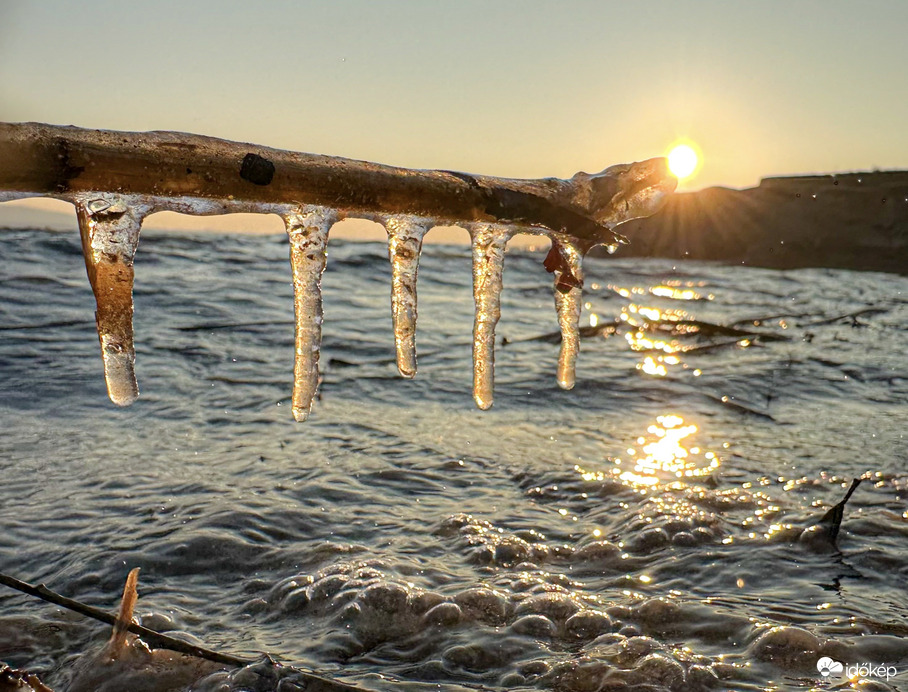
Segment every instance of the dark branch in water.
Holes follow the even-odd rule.
[[[804,327],[810,327],[828,325],[842,320],[851,319],[853,326],[858,326],[857,317],[865,315],[874,315],[884,313],[888,311],[886,308],[874,308],[872,307],[818,321],[805,324]]]
[[[844,509],[846,504],[850,498],[862,481],[862,478],[855,478],[846,494],[842,500],[831,508],[820,520],[819,525],[826,529],[827,537],[830,542],[834,543],[839,533],[844,516]]]
[[[171,650],[226,665],[240,667],[252,664],[253,660],[212,651],[166,635],[134,623],[128,623],[127,630],[140,636],[153,647]],[[118,622],[117,617],[100,609],[63,596],[51,590],[42,583],[36,586],[19,580],[0,572],[0,583],[13,589],[113,626]]]
[[[638,328],[645,331],[662,331],[677,335],[694,335],[707,338],[734,337],[736,341],[686,348],[683,353],[699,352],[726,346],[736,346],[742,338],[765,342],[790,340],[788,336],[765,331],[754,331],[696,320],[647,320],[645,326]],[[624,322],[616,318],[609,322],[601,323],[596,326],[581,327],[578,332],[580,338],[590,338],[609,335],[624,327]],[[549,332],[538,336],[528,338],[521,341],[540,341],[559,344],[561,337],[561,332]]]
[[[836,545],[836,541],[844,516],[845,505],[862,481],[863,477],[854,479],[843,499],[827,511],[819,521],[805,529],[800,536],[800,541],[816,548],[827,549]]]
[[[305,692],[364,692],[362,688],[293,667],[284,666],[266,654],[256,660],[217,652],[173,638],[130,621],[126,623],[116,616],[94,607],[63,596],[47,588],[44,584],[32,585],[0,572],[0,583],[13,589],[113,626],[120,627],[140,636],[147,643],[158,649],[165,649],[229,666],[246,668],[251,666],[253,671],[266,678],[275,681],[290,672],[295,683],[289,686],[293,689],[303,689],[299,683],[305,683]],[[41,683],[35,676],[23,671],[14,670],[0,663],[0,686],[7,681],[18,685],[19,681],[27,682],[38,692],[42,690],[53,692]],[[491,688],[481,684],[459,683],[450,689],[473,690],[477,692],[491,692]],[[135,582],[132,576],[133,583],[124,589],[124,601],[130,591],[135,594]],[[121,615],[132,611],[133,602],[124,608],[121,603]],[[381,676],[384,680],[396,684],[391,677]],[[284,689],[284,685],[278,683],[278,689]]]
[[[244,667],[255,664],[256,660],[213,651],[166,635],[132,622],[122,624],[131,632],[137,635],[154,648],[165,649],[221,664],[234,667]],[[13,589],[113,626],[120,622],[116,616],[94,607],[63,596],[47,588],[44,584],[32,585],[0,572],[0,583]],[[307,690],[331,692],[359,692],[359,688],[311,673],[295,669],[295,674],[306,679],[308,684]]]
[[[777,313],[770,315],[747,318],[732,322],[729,326],[735,327],[742,326],[758,326],[764,323],[779,319],[786,318],[802,319],[815,316],[811,313]]]

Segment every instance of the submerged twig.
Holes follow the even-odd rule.
[[[123,623],[123,627],[131,632],[140,636],[149,644],[157,648],[167,649],[222,664],[239,667],[253,664],[253,660],[209,650],[163,634],[133,622]],[[42,584],[35,586],[0,572],[0,583],[13,589],[65,608],[113,626],[119,622],[118,617],[102,610],[56,593]]]
[[[735,341],[713,344],[685,349],[685,353],[706,350],[727,345],[737,345],[742,338],[763,341],[789,341],[790,337],[776,333],[747,330],[691,319],[689,320],[648,320],[641,326],[635,327],[630,331],[659,331],[668,332],[675,336],[699,336],[709,338],[714,338],[723,336],[734,337]],[[593,326],[582,327],[577,331],[581,338],[590,338],[602,336],[610,336],[626,326],[623,320],[616,319]],[[562,339],[562,332],[549,332],[541,335],[520,340],[524,342],[541,341],[551,343],[560,343]],[[511,340],[507,343],[517,343]]]
[[[759,326],[766,322],[778,319],[789,318],[799,319],[813,317],[813,313],[778,313],[770,315],[762,316],[741,319],[730,323],[729,326],[734,327],[748,325]]]
[[[864,476],[854,478],[843,499],[830,508],[819,521],[805,528],[799,537],[799,541],[818,549],[835,548],[837,539],[844,516],[844,508],[852,495],[864,479]]]
[[[169,650],[232,667],[244,667],[256,664],[256,660],[218,652],[174,638],[125,619],[122,613],[129,612],[134,604],[124,603],[118,616],[61,595],[40,584],[35,586],[0,572],[0,583],[13,589],[113,626],[114,634],[108,647],[116,648],[116,639],[122,631],[127,630],[140,636],[148,644],[155,648]],[[306,679],[308,685],[307,690],[330,692],[361,692],[357,687],[309,672],[294,668],[294,674]],[[124,594],[124,602],[134,595],[136,570],[130,573],[132,584],[128,582]]]
[[[814,322],[808,323],[802,326],[807,327],[822,326],[835,323],[841,320],[851,319],[853,326],[858,326],[857,317],[865,315],[872,315],[881,314],[887,312],[888,308],[882,308],[870,307],[853,312],[844,314]]]
[[[767,341],[787,341],[790,337],[770,332],[760,332],[742,329],[732,326],[721,325],[693,319],[685,320],[656,320],[648,322],[652,327],[661,330],[675,332],[680,328],[687,328],[702,336],[710,337],[721,336],[728,336],[742,338],[757,338]]]
[[[835,542],[839,533],[842,521],[844,517],[844,510],[845,506],[857,488],[864,479],[861,477],[854,479],[843,499],[827,511],[817,524],[824,529],[828,538],[831,543]]]

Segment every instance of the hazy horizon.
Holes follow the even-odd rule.
[[[0,121],[32,121],[129,131],[177,130],[299,151],[340,156],[414,168],[437,168],[517,178],[560,177],[666,154],[678,141],[691,141],[702,153],[702,167],[679,190],[719,186],[743,189],[771,176],[908,168],[908,107],[903,72],[908,50],[901,33],[908,22],[908,3],[891,0],[741,4],[717,1],[628,3],[579,1],[560,3],[502,1],[492,4],[469,0],[455,4],[398,1],[276,2],[254,7],[239,2],[135,3],[0,0]]]
[[[509,177],[562,177],[663,154],[679,139],[693,140],[703,152],[703,169],[685,185],[689,190],[714,185],[747,188],[767,176],[908,166],[903,67],[908,61],[902,30],[908,23],[908,4],[893,0],[870,2],[767,2],[756,5],[658,0],[641,5],[613,2],[500,2],[496,3],[334,2],[270,3],[253,9],[241,2],[135,3],[0,0],[0,120],[45,122],[103,129],[184,131],[298,151],[335,155],[415,168],[442,168]]]

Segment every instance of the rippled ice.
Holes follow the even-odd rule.
[[[832,270],[771,271],[709,264],[611,259],[587,261],[583,340],[575,390],[562,392],[555,380],[558,349],[550,283],[539,253],[508,252],[497,355],[495,409],[478,412],[471,401],[472,296],[469,247],[426,246],[420,272],[419,376],[411,381],[397,376],[389,302],[390,271],[384,245],[331,243],[326,275],[322,394],[308,423],[295,424],[290,413],[294,330],[287,243],[282,237],[144,235],[136,260],[136,339],[141,400],[124,410],[107,401],[92,314],[94,304],[75,235],[4,231],[0,274],[0,570],[112,611],[128,569],[141,566],[139,610],[146,625],[199,638],[207,647],[256,658],[261,653],[372,689],[453,689],[469,685],[556,690],[841,689],[842,676],[823,679],[815,666],[820,657],[896,667],[898,678],[844,684],[865,690],[908,688],[908,510],[904,428],[908,412],[908,278]],[[59,692],[81,676],[108,635],[106,627],[10,592],[0,594],[0,660],[38,672]],[[798,538],[862,474],[869,476],[848,505],[837,551],[805,543]],[[142,689],[279,689],[249,670],[175,682],[161,672],[145,676]],[[107,689],[125,689],[127,677],[112,676]]]

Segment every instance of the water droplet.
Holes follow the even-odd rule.
[[[111,207],[111,203],[104,199],[94,199],[86,204],[87,210],[93,214],[101,213]]]

